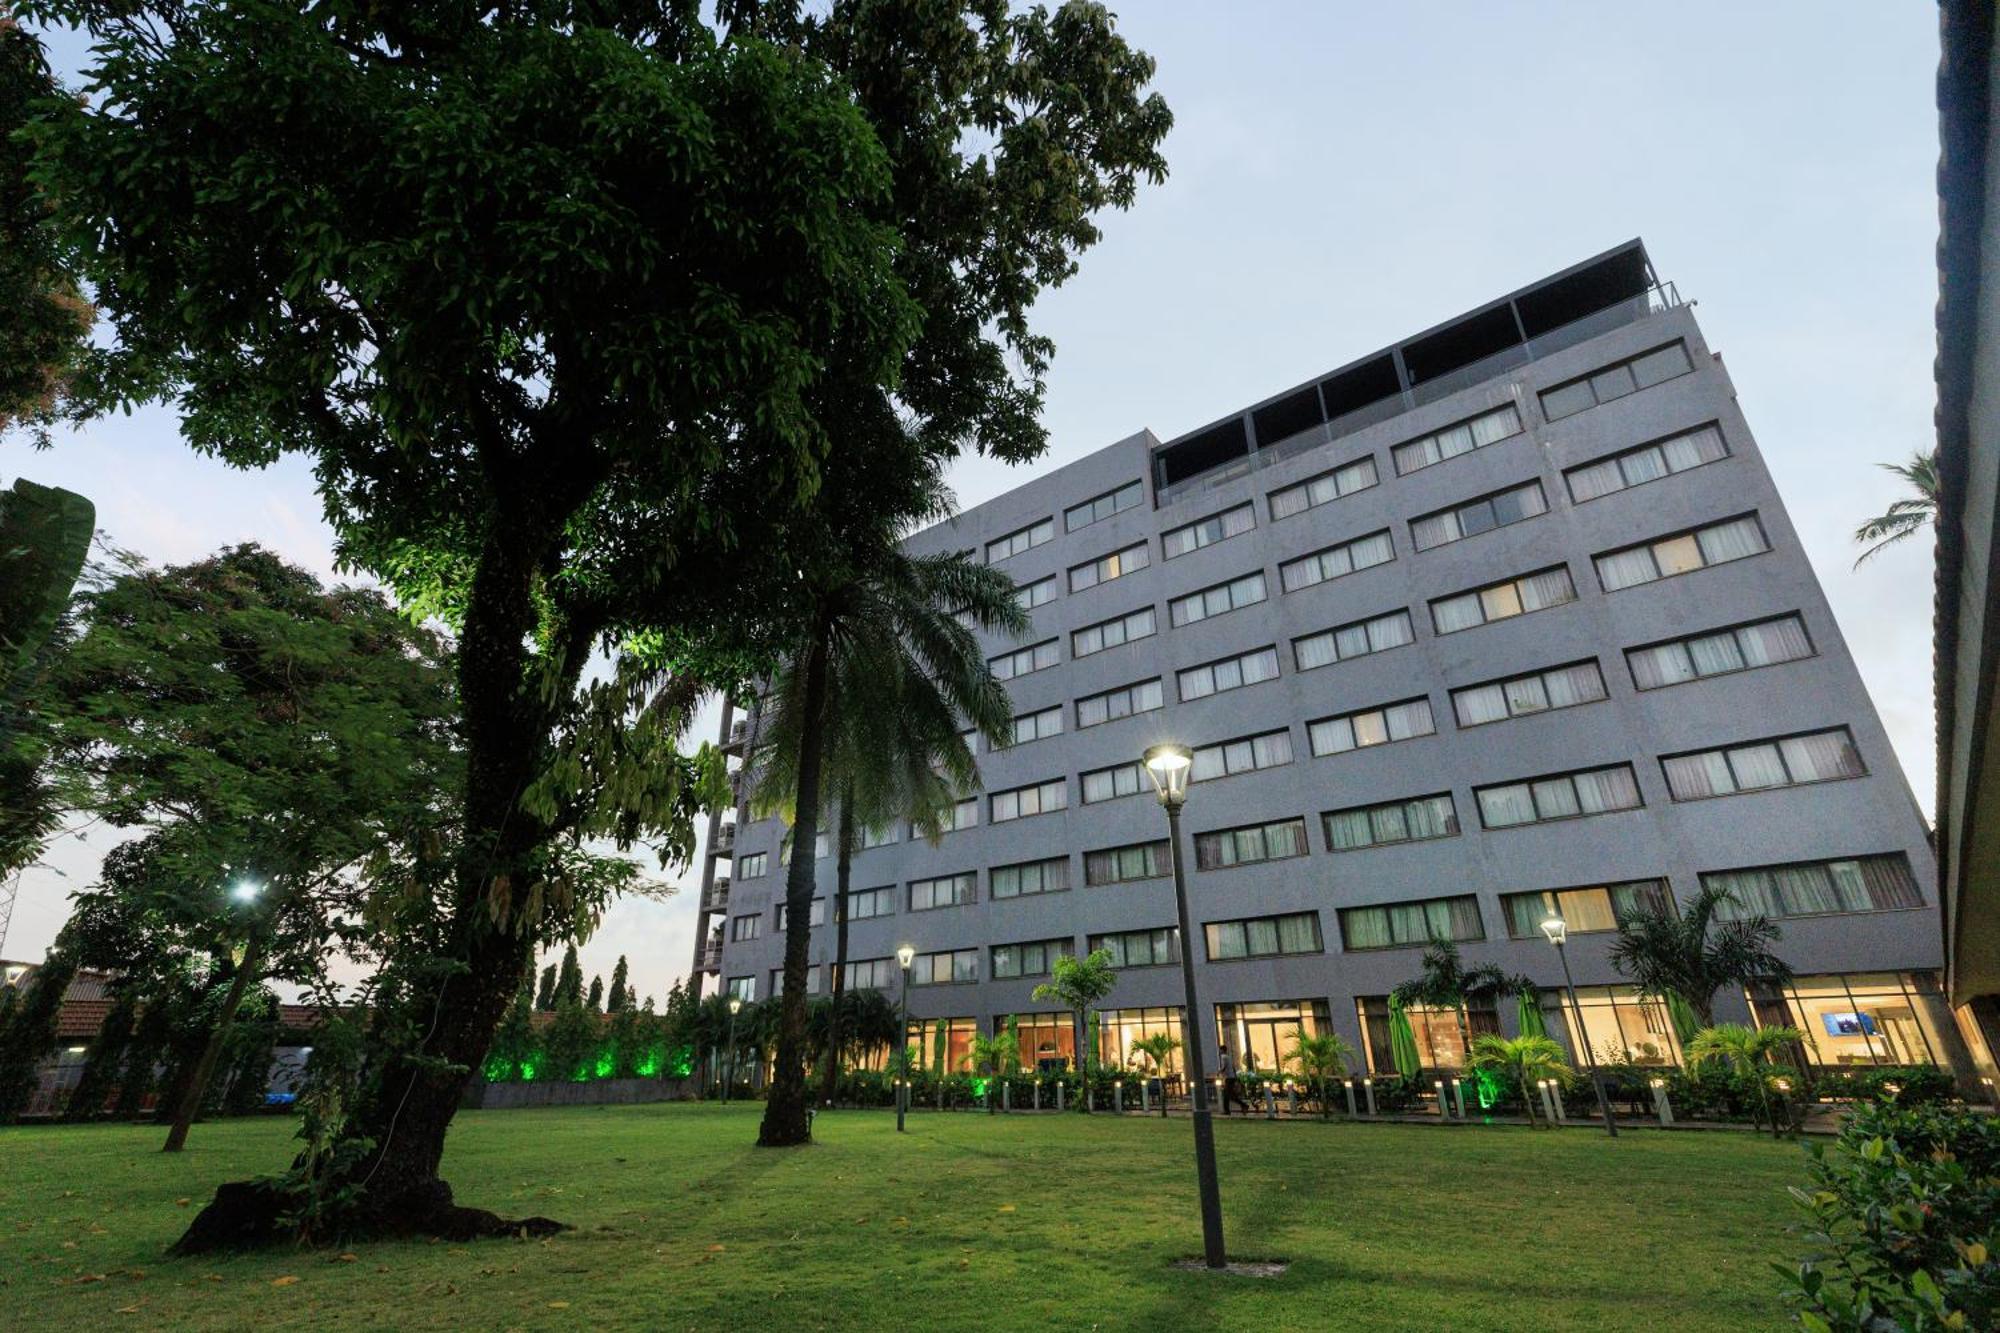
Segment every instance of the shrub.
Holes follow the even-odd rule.
[[[1959,1108],[1881,1102],[1864,1104],[1850,1118],[1835,1142],[1809,1146],[1808,1188],[1791,1191],[1810,1221],[1805,1229],[1809,1252],[1793,1271],[1780,1266],[1801,1325],[1816,1332],[1871,1333],[1881,1330],[1990,1329],[2000,1320],[2000,1260],[1993,1255],[2000,1223],[2000,1121]]]
[[[1892,1098],[1906,1106],[1933,1104],[1953,1100],[1957,1095],[1955,1082],[1947,1071],[1931,1066],[1878,1066],[1822,1072],[1814,1081],[1814,1091],[1819,1096],[1836,1100],[1877,1101]]]

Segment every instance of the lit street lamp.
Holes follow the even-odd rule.
[[[907,995],[915,952],[911,945],[905,944],[898,947],[895,954],[901,973],[901,990],[899,998],[899,1042],[898,1063],[901,1067],[896,1085],[897,1132],[905,1132],[905,1119],[910,1087],[907,1053],[908,1046]]]
[[[1542,931],[1556,949],[1562,965],[1576,1028],[1578,1044],[1582,1047],[1596,1098],[1608,1135],[1615,1137],[1618,1132],[1610,1110],[1584,1024],[1573,979],[1565,949],[1567,930],[1566,921],[1558,914],[1552,913],[1540,923]]]
[[[1171,860],[1177,905],[1184,998],[1186,1048],[1206,1267],[1222,1270],[1226,1260],[1211,1116],[1203,1050],[1204,1023],[1197,1001],[1190,917],[1180,837],[1180,812],[1186,800],[1193,755],[1186,746],[1164,743],[1147,749],[1142,761],[1169,820]]]
[[[220,1058],[230,1026],[252,979],[262,964],[266,941],[264,913],[250,915],[245,942],[237,959],[237,968],[219,1015],[192,1076],[184,1092],[162,1151],[181,1152]],[[227,890],[229,901],[248,910],[257,905],[266,887],[260,882],[244,877]]]
[[[736,1064],[736,1017],[744,1003],[740,995],[732,994],[728,1003],[730,1018],[728,1030],[728,1053],[725,1068],[725,1080],[722,1097],[724,1103],[729,1102]]]

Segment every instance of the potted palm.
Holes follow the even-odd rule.
[[[1354,1053],[1353,1047],[1336,1034],[1328,1033],[1313,1035],[1294,1029],[1291,1047],[1284,1053],[1284,1064],[1296,1066],[1320,1109],[1322,1119],[1331,1118],[1331,1084],[1335,1078],[1345,1079],[1350,1071],[1350,1061]]]
[[[1782,1133],[1770,1106],[1767,1068],[1772,1054],[1802,1040],[1804,1035],[1797,1028],[1785,1026],[1754,1028],[1739,1024],[1727,1023],[1710,1026],[1698,1033],[1686,1049],[1690,1065],[1721,1062],[1754,1081],[1765,1120],[1769,1122],[1776,1138]]]
[[[1501,1077],[1511,1078],[1520,1090],[1531,1127],[1537,1124],[1533,1086],[1548,1080],[1567,1086],[1573,1076],[1559,1044],[1546,1035],[1532,1034],[1508,1039],[1492,1033],[1478,1038],[1472,1047],[1473,1068],[1488,1070]]]
[[[1151,1065],[1153,1078],[1159,1089],[1160,1115],[1164,1118],[1167,1113],[1166,1079],[1168,1072],[1167,1061],[1180,1047],[1179,1040],[1165,1033],[1158,1033],[1133,1042],[1130,1049],[1147,1057]]]

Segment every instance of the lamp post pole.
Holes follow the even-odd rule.
[[[1180,815],[1192,762],[1192,753],[1183,746],[1159,745],[1147,751],[1144,762],[1169,819],[1170,855],[1175,889],[1184,994],[1186,1058],[1191,1091],[1196,1160],[1206,1267],[1222,1270],[1227,1263],[1203,1046],[1204,1025],[1198,1004],[1186,879],[1181,849]]]
[[[730,1022],[728,1029],[728,1050],[725,1065],[725,1079],[722,1100],[726,1104],[730,1099],[736,1062],[737,1048],[735,1035],[736,1029],[736,1017],[742,1005],[742,998],[738,995],[732,995],[729,1001]]]
[[[1601,1078],[1583,1021],[1572,973],[1566,957],[1566,922],[1559,916],[1552,915],[1541,923],[1545,935],[1555,947],[1562,965],[1579,1044],[1583,1049],[1598,1107],[1608,1135],[1616,1138],[1618,1132],[1604,1090]]]
[[[266,923],[257,915],[258,902],[264,891],[264,884],[245,879],[228,891],[231,900],[244,906],[250,914],[247,939],[215,1026],[209,1036],[190,1081],[184,1091],[162,1151],[172,1153],[182,1151],[220,1059],[232,1023],[249,986],[262,966],[266,944]]]
[[[899,1035],[900,1045],[898,1064],[902,1066],[896,1086],[897,1132],[905,1132],[905,1119],[909,1096],[909,1071],[906,1058],[908,1046],[907,1000],[914,949],[908,945],[903,945],[896,951],[901,977],[901,987],[899,997]]]

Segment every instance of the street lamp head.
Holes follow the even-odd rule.
[[[898,947],[895,954],[900,969],[908,970],[912,966],[916,951],[913,946],[905,944]]]
[[[1540,929],[1552,945],[1560,947],[1566,942],[1567,928],[1566,920],[1558,914],[1552,912],[1540,922]]]
[[[1192,766],[1192,751],[1186,746],[1173,743],[1162,743],[1151,747],[1144,752],[1143,763],[1161,804],[1169,809],[1177,809],[1184,803]]]
[[[730,1014],[733,1016],[740,1012],[744,1001],[740,995],[731,995],[728,1006]]]
[[[263,886],[255,881],[246,879],[239,881],[230,888],[229,893],[230,898],[237,903],[246,905],[257,900],[263,892]]]
[[[17,985],[28,969],[26,964],[13,963],[5,966],[5,984],[9,986]]]

